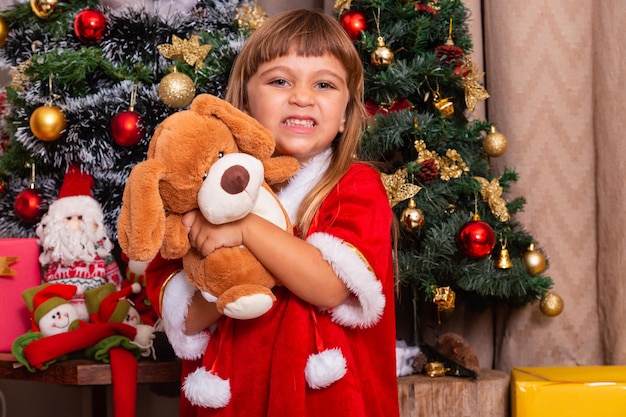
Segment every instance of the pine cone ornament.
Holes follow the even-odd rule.
[[[416,174],[416,178],[419,182],[426,183],[432,183],[436,179],[439,174],[439,170],[437,165],[435,159],[427,159],[421,163],[420,167],[420,171]]]

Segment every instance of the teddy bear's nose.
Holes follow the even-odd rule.
[[[225,170],[223,175],[221,179],[221,186],[223,190],[230,194],[238,194],[245,190],[249,182],[250,178],[249,173],[247,169],[240,165],[234,165]]]

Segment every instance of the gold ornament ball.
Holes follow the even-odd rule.
[[[57,0],[30,0],[30,5],[33,12],[40,18],[46,18],[52,14],[57,3]]]
[[[538,251],[534,250],[534,244],[530,244],[527,252],[523,253],[523,259],[527,270],[530,274],[534,276],[539,274],[543,272],[546,267],[546,260],[544,256]]]
[[[48,142],[56,140],[61,136],[66,126],[66,120],[64,114],[58,107],[51,105],[45,105],[38,108],[31,114],[30,121],[30,128],[33,134],[40,140]]]
[[[547,292],[542,298],[540,302],[540,309],[543,314],[549,317],[553,317],[559,315],[563,311],[564,307],[564,301],[559,295],[554,292]]]
[[[507,141],[506,137],[502,134],[492,125],[489,132],[483,140],[483,149],[489,156],[494,157],[498,157],[502,155],[506,152],[507,146]]]
[[[5,20],[0,16],[0,47],[3,47],[6,43],[9,33],[9,27]]]
[[[163,77],[159,84],[158,91],[159,96],[162,102],[168,106],[174,108],[182,108],[190,104],[196,93],[196,89],[192,79],[185,74],[177,72],[173,72]]]
[[[402,211],[400,220],[402,225],[410,230],[419,231],[422,227],[425,221],[425,217],[423,212],[421,209],[417,208],[415,200],[411,198],[408,203],[407,207]]]
[[[377,43],[377,47],[371,54],[371,60],[372,64],[379,66],[385,66],[392,65],[394,61],[394,53],[386,46],[382,37],[378,37]]]

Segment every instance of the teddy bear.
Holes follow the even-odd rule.
[[[181,221],[182,215],[196,208],[213,224],[221,224],[243,218],[252,212],[291,232],[292,228],[288,215],[269,185],[286,181],[298,171],[299,165],[296,159],[288,156],[273,156],[275,144],[272,134],[257,121],[225,101],[209,94],[200,94],[193,101],[188,109],[172,114],[160,123],[150,141],[146,159],[132,168],[123,195],[123,202],[118,222],[118,240],[123,251],[131,261],[148,262],[159,252],[166,259],[182,258],[183,266],[189,280],[208,300],[215,301],[219,312],[232,318],[247,319],[259,317],[270,309],[275,299],[271,289],[277,282],[246,247],[221,248],[206,257],[190,246],[187,230]]]

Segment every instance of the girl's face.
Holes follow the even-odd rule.
[[[260,65],[257,72],[251,77],[246,86],[248,99],[247,112],[269,130],[275,137],[277,154],[293,156],[302,163],[307,161],[328,148],[338,133],[344,130],[346,109],[349,99],[349,93],[347,85],[347,73],[343,65],[333,56],[328,54],[318,57],[305,57],[291,53]]]

